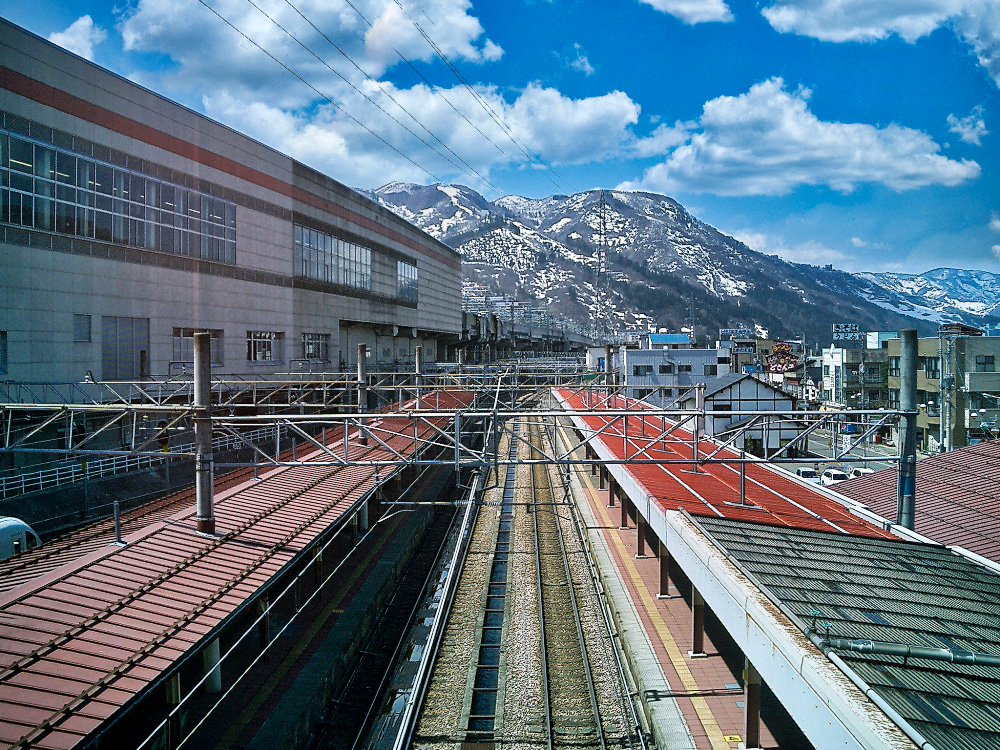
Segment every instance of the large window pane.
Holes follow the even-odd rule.
[[[9,165],[10,169],[22,172],[29,173],[33,172],[33,148],[31,143],[10,135],[9,144],[10,148],[9,153]]]
[[[94,189],[99,193],[106,195],[111,195],[113,187],[113,171],[111,167],[100,164],[97,164],[95,170],[95,178]]]
[[[55,177],[58,182],[71,185],[75,183],[76,179],[77,159],[75,156],[61,152],[57,154],[57,164]]]
[[[35,197],[35,208],[34,224],[35,228],[46,231],[54,231],[54,203],[50,198]]]
[[[52,149],[36,144],[34,148],[34,176],[50,180],[55,180],[55,153]]]

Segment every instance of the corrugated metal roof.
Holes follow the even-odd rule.
[[[5,593],[0,598],[0,745],[62,749],[72,748],[115,713],[252,596],[377,484],[374,467],[282,466],[216,496],[216,521],[220,536],[213,538],[195,533],[193,506],[126,537],[127,547],[104,546]],[[369,432],[403,454],[413,449],[411,420],[385,420]],[[365,448],[355,443],[352,452],[388,458],[389,452],[380,447]],[[441,409],[467,403],[467,395],[441,399]],[[417,429],[420,440],[432,439],[435,431],[429,424]],[[393,472],[381,471],[383,481]]]
[[[957,545],[996,562],[1000,562],[1000,440],[993,440],[920,459],[916,464],[915,531],[942,544]],[[865,504],[874,512],[886,518],[894,519],[896,515],[897,489],[897,469],[891,468],[840,483],[835,487],[838,492]]]
[[[632,464],[627,469],[666,510],[682,508],[693,515],[708,515],[753,521],[766,521],[791,527],[834,531],[880,537],[891,536],[888,532],[851,513],[847,506],[821,493],[813,485],[784,476],[760,464],[747,464],[746,469],[746,505],[740,505],[738,468],[733,465],[711,464],[703,466],[696,475],[680,465]],[[628,449],[630,456],[642,448],[650,458],[691,458],[691,433],[678,428],[667,443],[655,442],[648,437],[659,433],[660,417],[641,417],[642,409],[647,407],[634,400],[613,397],[605,406],[612,409],[633,408],[637,411],[628,418]],[[620,458],[625,456],[621,434],[622,420],[618,419],[613,427],[600,439],[608,450]],[[572,408],[584,408],[587,392],[561,389],[560,394]],[[606,427],[612,418],[595,415],[582,418],[593,430]],[[706,454],[718,448],[714,442],[704,440],[699,448]],[[717,457],[738,458],[734,451],[721,451]]]
[[[941,546],[748,523],[715,517],[695,519],[697,524],[772,597],[782,603],[807,630],[813,621],[830,623],[830,636],[1000,654],[1000,576]],[[916,729],[942,750],[983,750],[1000,748],[1000,668],[833,650]]]

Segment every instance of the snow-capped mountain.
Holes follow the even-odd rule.
[[[903,314],[941,322],[961,321],[975,322],[979,319],[995,317],[1000,313],[1000,275],[984,271],[939,268],[920,274],[884,273],[857,273],[860,279],[871,282],[871,287],[862,287],[861,294],[874,303]]]
[[[709,335],[717,328],[762,326],[778,337],[805,334],[810,341],[829,341],[832,322],[853,322],[870,331],[916,326],[928,333],[937,319],[921,315],[914,302],[888,290],[874,274],[860,277],[840,271],[788,263],[775,256],[761,254],[694,217],[680,204],[664,195],[601,189],[537,199],[509,195],[492,202],[465,186],[392,183],[364,194],[455,248],[463,255],[466,279],[486,285],[497,294],[512,294],[580,322],[599,321],[610,327],[681,327],[692,317],[700,333]],[[606,247],[606,271],[599,280],[597,272],[599,249]]]

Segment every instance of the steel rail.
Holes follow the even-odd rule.
[[[536,565],[539,589],[539,616],[541,627],[543,670],[545,677],[545,686],[549,748],[552,747],[554,729],[552,725],[550,696],[549,667],[546,644],[544,609],[544,583],[541,577],[541,546],[538,519],[542,506],[539,502],[537,492],[539,488],[536,480],[539,473],[544,472],[544,484],[549,497],[549,511],[552,515],[553,527],[557,540],[574,624],[587,686],[594,723],[601,750],[607,750],[607,744],[592,670],[568,555],[556,505],[556,496],[551,472],[547,466],[536,465],[532,469],[532,494]],[[531,422],[531,426],[539,442],[544,442],[546,435],[537,422]]]

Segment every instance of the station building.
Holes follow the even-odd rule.
[[[194,330],[211,330],[215,372],[267,374],[288,371],[335,370],[356,361],[358,343],[368,344],[370,366],[410,363],[419,344],[427,361],[445,359],[462,332],[460,256],[450,248],[337,181],[239,133],[122,78],[0,19],[0,379],[35,381],[126,380],[179,373],[190,368]]]

